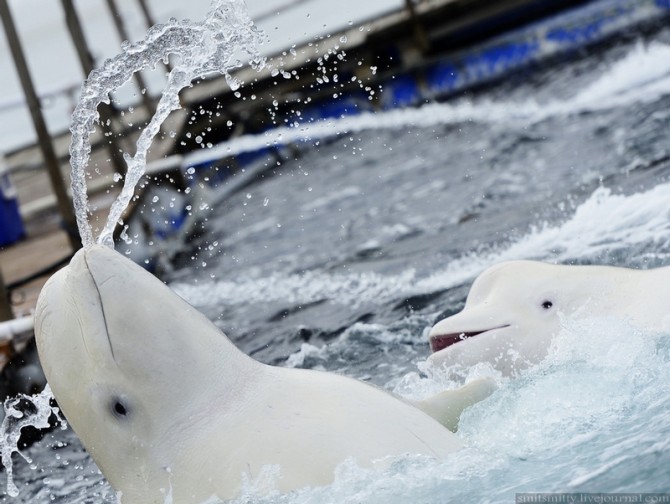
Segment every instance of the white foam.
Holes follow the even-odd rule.
[[[641,101],[653,101],[670,92],[670,46],[655,42],[647,45],[640,41],[627,56],[617,62],[602,76],[575,96],[573,106],[577,111],[582,107],[586,110],[625,105]]]
[[[614,194],[608,188],[599,188],[578,208],[570,219],[559,225],[540,225],[519,240],[504,248],[488,253],[471,255],[451,261],[445,269],[419,281],[415,286],[420,292],[443,289],[458,285],[474,277],[490,266],[500,261],[523,259],[535,259],[556,262],[564,261],[577,257],[583,258],[596,256],[602,253],[618,249],[623,249],[646,243],[655,243],[654,249],[666,249],[670,243],[670,208],[666,205],[670,195],[670,183],[663,183],[647,191],[626,196]]]

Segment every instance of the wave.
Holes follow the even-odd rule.
[[[443,269],[421,279],[411,267],[396,275],[384,275],[368,272],[351,274],[309,271],[301,274],[278,273],[262,278],[246,277],[223,281],[209,281],[195,285],[175,283],[171,286],[183,297],[193,304],[201,307],[232,306],[258,302],[284,301],[290,303],[306,303],[322,299],[328,299],[354,308],[364,303],[384,304],[401,296],[447,289],[471,280],[489,266],[505,260],[532,259],[553,262],[567,262],[576,258],[583,260],[590,258],[595,262],[603,255],[616,250],[625,250],[645,245],[654,250],[668,250],[670,246],[670,210],[666,204],[670,199],[670,183],[662,183],[647,191],[628,195],[615,194],[609,189],[601,187],[579,206],[570,218],[559,224],[540,224],[516,241],[488,251],[481,251],[451,259]],[[635,266],[644,266],[644,262],[638,257],[630,260]],[[664,259],[660,252],[656,259]]]
[[[276,146],[308,141],[312,142],[348,133],[355,133],[367,130],[396,129],[411,127],[426,128],[472,121],[487,123],[495,123],[512,121],[533,124],[557,115],[570,115],[656,101],[670,93],[670,46],[662,43],[643,44],[639,42],[625,57],[615,62],[591,84],[581,91],[566,99],[541,102],[535,100],[500,102],[488,99],[450,103],[430,103],[418,108],[397,109],[384,112],[365,112],[354,116],[300,123],[289,126],[281,126],[260,134],[241,136],[208,149],[198,151],[186,157],[185,164],[194,165],[214,159]]]

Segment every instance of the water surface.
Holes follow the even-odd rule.
[[[649,40],[628,41],[506,82],[494,89],[405,113],[378,114],[363,127],[339,126],[347,132],[302,145],[300,155],[277,165],[272,176],[219,204],[206,223],[206,231],[183,255],[179,267],[169,276],[172,287],[211,318],[241,349],[266,363],[329,370],[366,380],[409,397],[419,397],[450,383],[445,376],[425,368],[427,328],[440,318],[461,309],[471,280],[487,266],[506,259],[534,259],[564,263],[593,263],[645,268],[668,264],[670,233],[670,30],[661,30]],[[328,502],[512,502],[516,491],[670,492],[670,414],[666,405],[670,390],[670,337],[642,334],[615,317],[565,324],[546,361],[513,380],[498,377],[500,390],[465,413],[459,434],[468,446],[442,462],[406,457],[382,473],[343,464],[332,486],[263,498],[253,497],[253,488],[239,502],[323,503]],[[29,450],[34,465],[17,463],[21,496],[1,502],[114,502],[113,493],[70,431],[58,431]],[[485,368],[473,370],[472,375],[496,375]]]

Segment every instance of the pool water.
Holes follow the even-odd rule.
[[[670,264],[670,30],[662,29],[644,40],[627,40],[516,78],[484,91],[406,111],[392,111],[340,124],[343,133],[302,144],[295,158],[280,162],[266,179],[220,203],[206,222],[205,233],[188,246],[168,280],[173,288],[215,322],[243,351],[268,364],[329,370],[371,382],[413,399],[454,384],[444,372],[428,368],[426,331],[435,321],[461,309],[471,281],[485,268],[504,259],[532,259],[571,264],[592,263],[647,268]],[[442,461],[410,457],[398,459],[384,472],[360,469],[352,461],[342,465],[332,486],[305,489],[286,495],[258,496],[250,486],[238,502],[307,503],[363,502],[367,503],[512,502],[517,492],[670,492],[670,335],[645,335],[616,317],[565,322],[545,361],[514,378],[503,378],[484,366],[471,370],[470,376],[492,376],[500,386],[492,396],[464,412],[459,432],[467,447]],[[19,498],[0,497],[0,502],[113,503],[115,496],[72,432],[57,430],[27,451],[33,462],[16,461]]]

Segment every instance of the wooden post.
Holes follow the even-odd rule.
[[[20,42],[16,31],[7,0],[0,0],[0,16],[19,78],[21,82],[45,165],[48,172],[53,190],[57,200],[57,205],[73,250],[77,250],[82,246],[78,231],[74,210],[63,179],[59,164],[41,109],[39,99],[36,93]]]
[[[146,0],[138,0],[145,22],[147,29],[150,28],[156,24],[155,20],[152,15],[147,4]],[[168,74],[171,70],[171,65],[168,63],[163,63],[164,66]]]
[[[112,16],[116,28],[121,40],[121,42],[126,41],[130,42],[130,38],[127,31],[119,10],[118,9],[115,0],[106,0],[108,8]],[[140,72],[133,74],[140,91],[142,101],[149,117],[151,117],[155,111],[150,97],[148,88]]]
[[[84,73],[87,77],[94,68],[94,61],[88,49],[84,34],[74,6],[72,0],[61,0],[65,15],[66,23],[77,52]],[[123,158],[122,151],[114,135],[112,124],[113,113],[111,105],[103,104],[98,107],[98,111],[100,116],[100,126],[106,139],[109,143],[110,158],[115,171],[123,175],[126,173],[127,168]]]
[[[417,44],[422,52],[427,52],[430,47],[430,43],[427,35],[417,16],[415,6],[413,0],[406,0],[406,5],[410,15],[411,23],[412,24]]]
[[[1,270],[0,273],[0,322],[10,320],[14,318],[13,311],[11,307],[10,297],[8,292],[5,286],[4,280]],[[3,4],[7,0],[1,0]]]
[[[138,0],[138,2],[142,11],[147,27],[148,28],[155,25],[156,24],[154,19],[150,11],[146,2],[146,0]]]

